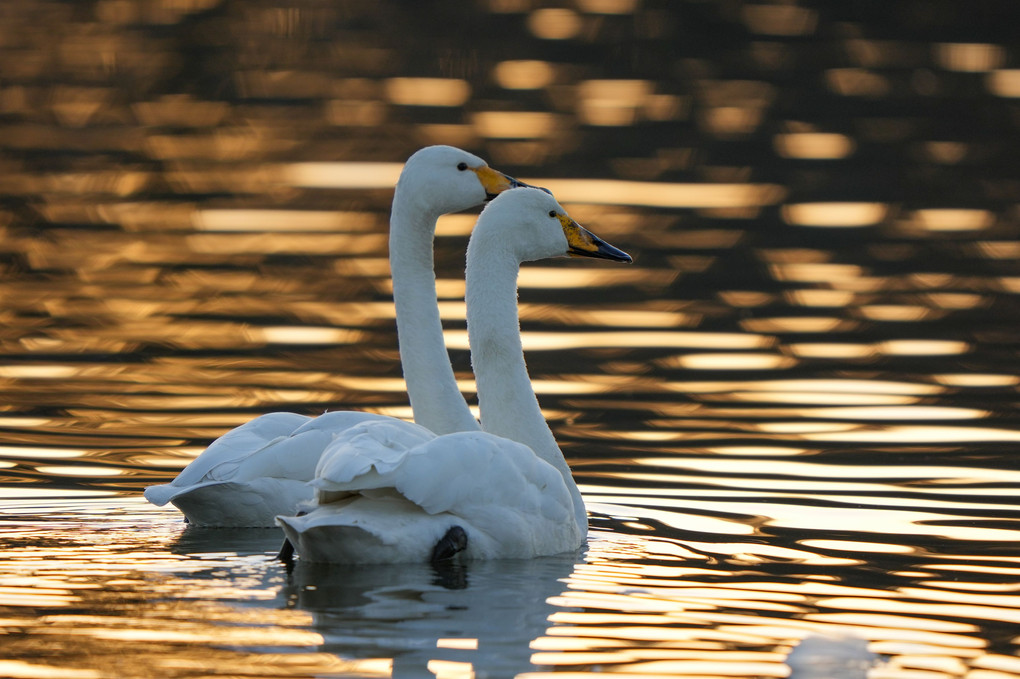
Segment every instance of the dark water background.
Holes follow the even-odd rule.
[[[571,3],[161,0],[7,1],[0,11],[0,677],[401,676],[589,676],[787,677],[786,655],[805,637],[851,635],[884,661],[869,676],[893,679],[1020,678],[1020,551],[1018,366],[1020,174],[1020,5],[1010,1],[798,2],[579,0]],[[560,260],[528,266],[521,277],[522,326],[532,380],[592,512],[590,544],[582,554],[531,562],[471,564],[464,570],[299,568],[289,575],[272,560],[277,532],[185,531],[177,512],[144,504],[141,488],[172,477],[215,436],[263,412],[359,408],[406,417],[385,259],[388,206],[399,165],[415,149],[434,142],[462,145],[509,173],[552,188],[574,217],[636,257],[633,267]],[[448,342],[466,393],[473,397],[463,318],[463,253],[473,214],[442,219],[436,259]],[[797,676],[850,677],[854,660],[837,660],[835,667]]]

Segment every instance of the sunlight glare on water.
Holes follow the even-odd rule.
[[[13,1],[0,10],[0,497],[0,676],[37,679],[229,676],[330,677],[791,677],[795,679],[1020,679],[1020,550],[1016,336],[1020,203],[1015,170],[1020,72],[1014,66],[1016,6],[997,0],[976,9],[947,2],[852,5],[581,0],[559,8],[512,0],[464,3],[96,2]],[[178,510],[145,504],[141,489],[170,479],[216,437],[264,412],[355,409],[411,418],[397,349],[387,248],[390,200],[404,158],[427,143],[463,146],[514,177],[551,189],[574,218],[636,258],[630,267],[575,259],[528,263],[519,274],[522,339],[535,392],[586,499],[592,531],[582,552],[527,561],[358,568],[275,561],[282,537],[276,529],[234,530],[186,527]],[[441,218],[435,248],[440,313],[459,386],[475,407],[464,306],[464,250],[477,210]]]

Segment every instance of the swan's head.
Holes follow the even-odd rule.
[[[472,238],[493,239],[512,251],[520,262],[563,256],[590,257],[630,263],[632,259],[628,254],[604,241],[574,221],[552,196],[543,190],[527,186],[500,194],[485,207],[476,225]]]
[[[529,186],[490,167],[479,157],[455,147],[438,145],[423,148],[412,155],[406,163],[397,184],[397,192],[409,192],[422,206],[442,214],[463,210],[480,204],[511,188]]]

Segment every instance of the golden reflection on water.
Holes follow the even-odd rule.
[[[783,216],[786,222],[792,225],[809,226],[842,227],[857,227],[873,225],[880,223],[885,219],[888,207],[879,203],[805,203],[785,205],[783,209]]]
[[[1020,89],[1005,40],[972,18],[934,28],[955,10],[858,15],[858,9],[712,2],[664,10],[628,0],[579,0],[566,9],[502,0],[450,17],[382,4],[283,6],[209,1],[71,4],[23,0],[0,21],[0,189],[0,498],[0,622],[5,638],[4,676],[179,677],[210,673],[288,676],[789,676],[790,651],[815,635],[849,634],[890,659],[872,677],[1020,677],[1016,659],[1017,523],[1015,332],[1018,195],[1005,168],[1015,155],[1007,130]],[[464,145],[514,175],[550,188],[581,222],[637,256],[631,268],[565,261],[526,266],[520,276],[523,341],[537,394],[589,502],[593,529],[587,556],[549,564],[471,565],[464,573],[284,571],[271,560],[279,535],[202,535],[181,526],[178,513],[141,504],[140,488],[171,477],[216,436],[268,410],[361,409],[410,418],[394,337],[386,230],[389,201],[403,158],[427,142]],[[463,306],[463,247],[474,212],[440,219],[436,249],[440,308],[460,387],[474,401]],[[437,20],[457,31],[457,43],[414,47]],[[478,44],[490,15],[502,28]]]

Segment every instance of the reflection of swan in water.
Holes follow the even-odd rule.
[[[370,568],[298,562],[284,595],[314,616],[313,629],[324,637],[320,650],[353,660],[351,671],[356,674],[359,659],[393,658],[393,677],[432,677],[436,661],[470,663],[475,677],[509,677],[538,668],[531,664],[530,642],[542,636],[549,627],[548,617],[559,608],[546,602],[566,590],[562,581],[570,576],[581,555],[575,553],[525,560],[472,562],[463,566],[459,578],[425,564],[384,564]]]
[[[280,538],[278,532],[259,528],[210,528],[190,525],[182,531],[177,532],[167,546],[170,552],[177,555],[196,556],[223,554],[238,558],[261,557],[267,554],[274,554],[279,548]]]
[[[443,340],[436,295],[432,245],[438,216],[478,205],[499,192],[524,185],[488,167],[480,158],[453,147],[437,146],[419,150],[407,162],[396,187],[391,217],[390,256],[402,362],[416,422],[438,434],[479,429],[459,391]],[[305,484],[312,478],[320,454],[337,433],[356,424],[387,418],[362,412],[333,412],[314,418],[292,413],[272,413],[256,418],[217,439],[170,483],[146,488],[145,499],[160,506],[172,501],[195,526],[274,527],[274,515],[292,513],[299,503],[312,499],[313,490]]]
[[[630,262],[630,257],[578,226],[551,196],[537,189],[521,188],[500,195],[483,210],[470,239],[467,261],[467,321],[484,432],[461,432],[438,437],[421,426],[395,421],[359,423],[339,436],[322,455],[312,484],[318,489],[319,505],[306,515],[278,518],[295,550],[306,560],[350,563],[417,562],[447,558],[459,552],[467,559],[528,558],[578,549],[587,536],[586,510],[569,468],[542,415],[523,359],[517,307],[517,278],[521,262],[571,254]]]
[[[159,569],[168,580],[163,586],[172,598],[197,599],[209,602],[214,601],[233,608],[260,609],[266,613],[259,618],[269,623],[274,611],[286,608],[287,599],[280,587],[283,578],[277,561],[270,557],[279,549],[280,537],[278,531],[261,528],[213,528],[188,525],[184,530],[175,531],[165,550],[179,558]]]

